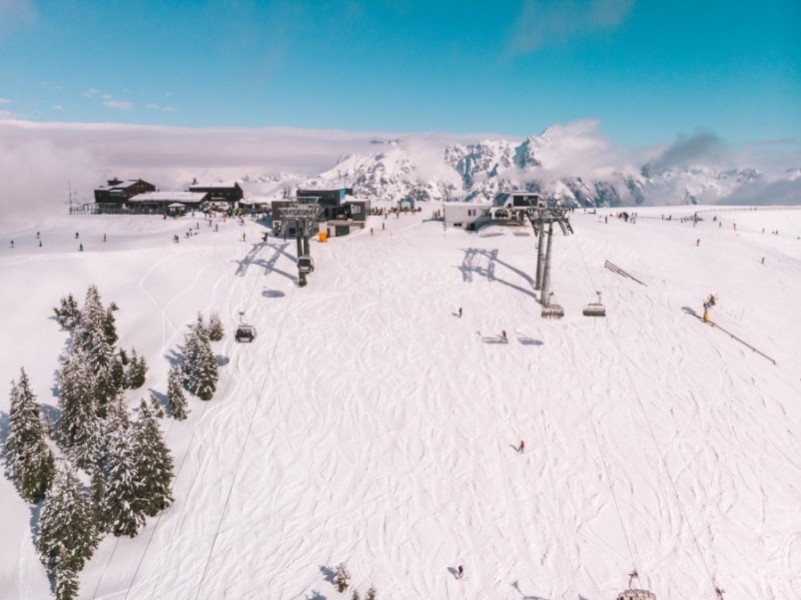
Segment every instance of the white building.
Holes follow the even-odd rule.
[[[491,203],[446,202],[445,202],[443,202],[443,209],[444,225],[447,227],[457,227],[469,230],[473,230],[485,220],[489,219],[489,211],[492,206]]]

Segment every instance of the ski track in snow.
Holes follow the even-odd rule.
[[[227,223],[171,246],[164,241],[187,222],[137,221],[121,250],[54,255],[55,267],[33,253],[0,256],[10,282],[29,281],[29,274],[74,271],[72,290],[80,300],[89,280],[98,284],[104,301],[116,300],[122,344],[143,351],[151,368],[145,389],[166,390],[167,355],[181,345],[185,326],[214,308],[222,317],[228,335],[213,347],[223,361],[216,396],[208,404],[193,398],[187,422],[163,421],[176,463],[175,503],[134,538],[106,538],[81,576],[81,598],[287,598],[338,597],[323,571],[345,560],[362,595],[372,582],[382,598],[525,598],[602,600],[616,596],[633,566],[661,600],[712,596],[711,576],[735,598],[800,599],[801,521],[797,510],[801,487],[797,366],[801,323],[785,304],[801,292],[800,251],[791,241],[758,234],[764,214],[738,213],[739,233],[717,228],[709,213],[698,227],[653,219],[631,224],[576,213],[573,236],[555,235],[552,285],[568,316],[559,322],[541,320],[532,284],[537,240],[525,229],[493,228],[478,236],[451,230],[417,216],[372,220],[373,229],[311,247],[317,267],[305,289],[295,288],[294,243],[272,238],[269,244],[240,243],[241,231],[258,240],[260,225]],[[1,586],[20,598],[40,597],[48,588],[30,540],[27,511],[6,481],[3,526],[16,535],[14,574],[0,573]],[[778,367],[697,320],[700,300],[710,293],[721,294],[713,318],[778,360]],[[67,289],[35,283],[46,292],[18,317],[40,322]],[[54,404],[45,375],[57,367],[55,349],[31,375],[41,400]],[[259,330],[254,344],[236,344],[231,337],[240,313]],[[587,320],[579,312],[601,289],[609,317]],[[602,268],[606,258],[648,283],[647,288]],[[160,250],[133,255],[137,235],[159,240]],[[758,261],[766,253],[786,277],[773,277]],[[116,221],[82,219],[80,229],[111,228]],[[47,338],[61,350],[64,337],[48,322]],[[16,377],[20,365],[5,355],[6,375]],[[765,293],[743,292],[741,273]],[[468,577],[460,582],[452,574],[463,563]],[[128,269],[111,269],[115,255]],[[72,233],[76,219],[68,219],[62,229]],[[527,446],[522,456],[514,449],[522,438]],[[505,329],[510,343],[495,343]],[[0,309],[19,301],[8,296]]]

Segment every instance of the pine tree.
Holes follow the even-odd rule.
[[[7,473],[16,481],[21,496],[27,501],[33,503],[40,501],[51,486],[54,474],[54,458],[46,442],[40,418],[39,407],[31,390],[27,374],[21,369],[19,385],[13,382],[10,396],[9,431],[5,445],[7,457]]]
[[[136,350],[132,349],[126,376],[127,387],[130,389],[137,389],[145,384],[147,373],[147,365],[145,359],[137,354]]]
[[[377,594],[375,587],[371,585],[366,594],[365,600],[376,600]]]
[[[113,384],[117,390],[123,390],[126,385],[126,367],[129,365],[130,361],[127,355],[123,349],[119,349],[115,355],[112,365],[112,376]]]
[[[219,341],[223,339],[224,335],[224,329],[218,314],[216,312],[212,312],[209,317],[208,333],[210,341]]]
[[[202,315],[199,314],[196,323],[192,326],[185,336],[182,361],[183,383],[186,390],[195,395],[198,384],[198,376],[200,369],[200,358],[202,351],[202,343],[201,338],[202,334],[205,330],[202,319]]]
[[[116,395],[119,390],[116,386],[114,380],[113,367],[115,357],[113,343],[109,343],[108,320],[108,313],[103,307],[96,287],[92,284],[87,292],[85,301],[78,324],[75,329],[73,339],[73,352],[77,349],[82,350],[94,375],[94,395],[97,402],[98,416],[105,417],[107,405]]]
[[[361,600],[361,598],[359,593],[357,589],[354,589],[352,595],[351,600]]]
[[[53,309],[57,320],[63,329],[72,330],[76,325],[80,315],[80,311],[78,307],[77,303],[71,293],[64,297],[62,297],[60,301],[60,306]]]
[[[103,322],[103,330],[108,344],[112,346],[118,341],[118,336],[116,330],[116,321],[113,313],[117,310],[116,304],[112,303],[106,311],[105,318]]]
[[[216,386],[218,378],[218,366],[209,341],[204,330],[200,338],[201,350],[199,359],[197,387],[195,394],[202,400],[211,400],[216,390]]]
[[[99,459],[98,452],[101,439],[96,396],[94,395],[95,384],[88,358],[80,348],[76,347],[64,362],[58,376],[61,411],[59,426],[63,442],[71,449],[78,466],[85,468]]]
[[[78,594],[79,588],[78,575],[74,570],[63,567],[57,569],[55,576],[55,594],[56,600],[73,600]]]
[[[191,393],[204,400],[210,400],[215,392],[218,373],[217,364],[210,343],[207,330],[203,322],[203,316],[199,314],[196,322],[186,336],[183,351],[182,369],[184,376],[184,387]]]
[[[81,488],[78,480],[68,464],[58,467],[52,487],[46,496],[39,519],[39,535],[36,541],[37,551],[41,561],[56,578],[56,590],[59,598],[72,598],[77,592],[77,575],[96,548],[99,538],[90,501]]]
[[[335,571],[334,582],[339,592],[344,592],[349,585],[351,576],[349,572],[345,563],[341,562],[336,566]]]
[[[143,399],[139,411],[139,420],[135,429],[134,452],[136,463],[136,479],[141,487],[141,509],[147,516],[154,516],[172,504],[171,484],[174,477],[173,470],[173,461],[168,449],[165,444],[156,417]]]
[[[168,378],[168,389],[167,393],[168,399],[168,408],[169,412],[175,419],[182,420],[187,418],[189,410],[188,411],[187,401],[183,392],[182,383],[182,375],[179,367],[173,366],[170,370]]]
[[[133,537],[144,523],[145,519],[142,507],[142,487],[137,478],[137,469],[136,446],[127,412],[120,398],[109,406],[107,442],[104,460],[105,470],[105,500],[101,509],[110,531],[116,536],[128,535]]]

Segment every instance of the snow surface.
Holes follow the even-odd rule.
[[[128,394],[131,407],[150,389],[165,394],[170,357],[198,312],[219,311],[228,334],[214,349],[224,359],[217,393],[210,403],[192,399],[188,421],[162,421],[176,462],[175,503],[133,539],[106,537],[81,575],[81,598],[343,598],[329,580],[336,564],[345,560],[362,595],[373,582],[381,599],[613,599],[634,567],[660,600],[714,598],[713,581],[726,590],[726,599],[801,599],[801,315],[801,210],[700,209],[704,220],[695,227],[678,219],[699,208],[640,209],[636,225],[579,212],[572,218],[575,236],[554,236],[553,290],[568,314],[563,321],[543,321],[532,286],[536,241],[528,229],[491,226],[477,234],[447,229],[424,213],[372,220],[362,233],[311,245],[317,268],[305,288],[295,287],[294,240],[261,242],[262,223],[226,221],[217,233],[200,219],[163,220],[151,217],[57,217],[7,235],[0,248],[2,341],[0,345],[0,434],[6,436],[9,382],[25,367],[40,403],[57,407],[51,388],[67,338],[52,318],[52,307],[69,291],[81,302],[89,283],[96,283],[105,304],[116,301],[120,344],[144,354],[150,368],[146,387]],[[37,512],[20,499],[9,480],[0,480],[0,598],[48,598],[49,581],[33,550],[32,528]],[[721,297],[711,316],[717,323],[777,361],[776,365],[698,319],[702,300],[712,292]],[[260,332],[254,343],[237,345],[231,337],[241,309]],[[610,315],[604,320],[580,316],[598,288]],[[647,287],[602,268],[607,258],[646,283]],[[461,563],[468,578],[453,577]],[[86,251],[77,252],[76,230]],[[197,222],[197,236],[183,236]],[[526,454],[513,450],[523,438]],[[503,329],[510,343],[497,343]]]

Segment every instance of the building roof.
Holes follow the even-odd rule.
[[[201,202],[207,198],[208,194],[203,192],[190,192],[178,191],[176,192],[149,192],[136,195],[131,198],[129,202],[166,202],[186,204],[196,204]]]
[[[104,190],[125,189],[139,182],[139,179],[128,179],[130,180],[121,181],[115,184],[97,186],[96,190]]]
[[[202,188],[213,189],[230,189],[238,186],[238,181],[228,181],[226,182],[206,182],[194,183],[190,185],[190,189]]]

